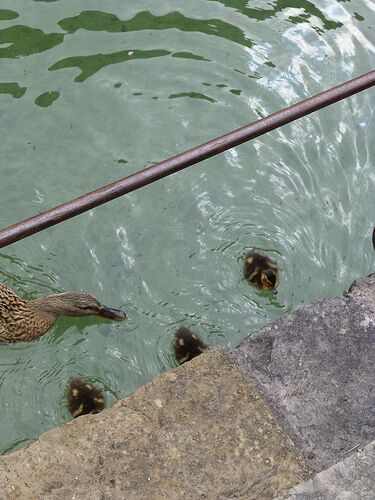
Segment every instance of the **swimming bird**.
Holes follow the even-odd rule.
[[[208,347],[195,332],[193,332],[185,326],[181,326],[174,334],[175,338],[174,345],[174,349],[176,358],[179,364],[182,364],[190,360],[208,350]]]
[[[77,317],[94,315],[113,320],[123,320],[127,316],[121,311],[109,308],[105,306],[92,296],[85,292],[68,292],[47,296],[34,300],[25,300],[16,295],[12,290],[2,283],[0,283],[0,342],[9,342],[28,341],[33,340],[45,334],[59,316],[66,316]]]
[[[268,257],[260,253],[253,251],[249,251],[244,258],[244,277],[253,284],[263,291],[273,291],[277,294],[276,288],[278,284],[278,267],[275,261]]]
[[[68,408],[73,418],[77,418],[79,416],[87,414],[96,414],[103,410],[105,406],[105,400],[101,390],[90,383],[81,379],[73,378],[68,382]]]

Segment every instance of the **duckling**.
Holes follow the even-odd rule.
[[[9,342],[28,341],[36,339],[46,333],[49,328],[53,325],[59,315],[76,317],[94,315],[113,320],[123,320],[127,316],[121,311],[109,308],[105,306],[92,296],[84,292],[68,292],[47,296],[34,300],[25,300],[21,298],[5,285],[0,282],[0,342]]]
[[[73,418],[77,418],[79,416],[87,414],[96,414],[103,410],[105,406],[105,400],[101,390],[100,389],[85,381],[77,378],[74,378],[69,381],[68,388],[68,408]]]
[[[244,277],[253,284],[263,291],[272,291],[277,294],[276,288],[278,284],[278,267],[275,261],[260,253],[253,251],[249,251],[244,258]]]
[[[185,326],[181,326],[174,334],[175,337],[174,348],[176,358],[179,364],[182,364],[190,360],[208,350],[208,346],[204,343],[198,335]]]

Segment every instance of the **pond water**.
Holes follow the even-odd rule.
[[[47,334],[34,342],[0,346],[0,453],[9,452],[34,440],[40,433],[69,420],[64,391],[69,377],[82,376],[104,388],[109,405],[175,364],[171,350],[172,332],[182,323],[198,331],[211,346],[234,347],[249,333],[308,302],[342,294],[354,279],[375,270],[371,239],[375,201],[373,89],[363,93],[41,233],[0,250],[0,279],[26,299],[67,290],[87,290],[107,305],[125,309],[129,320],[119,323],[62,317]],[[375,68],[375,3],[371,0],[235,0],[155,1],[83,0],[2,0],[0,12],[0,201],[0,227],[4,227],[150,165]],[[253,246],[276,258],[282,270],[278,296],[261,293],[242,280],[242,253]]]

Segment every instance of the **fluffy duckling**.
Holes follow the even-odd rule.
[[[174,349],[176,358],[179,364],[182,364],[190,360],[208,350],[208,346],[204,343],[198,335],[185,326],[181,326],[174,334],[175,338],[174,345]]]
[[[74,378],[69,381],[68,388],[68,408],[73,418],[77,418],[79,416],[87,414],[96,414],[103,410],[105,406],[105,400],[101,390],[100,389],[85,381],[77,378]]]
[[[105,306],[92,296],[84,292],[68,292],[47,296],[34,300],[25,300],[21,298],[5,285],[0,282],[0,342],[6,342],[29,341],[41,336],[53,325],[59,315],[77,317],[94,315],[113,320],[123,320],[127,316],[121,311],[109,308]]]
[[[250,282],[258,287],[261,291],[273,291],[277,294],[276,288],[278,284],[278,267],[275,261],[260,253],[253,251],[249,251],[244,258],[244,277]]]

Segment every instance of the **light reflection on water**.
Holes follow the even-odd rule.
[[[0,451],[7,452],[29,443],[42,432],[69,419],[63,394],[70,376],[82,376],[104,388],[109,405],[175,364],[170,347],[173,331],[183,323],[200,332],[210,345],[236,346],[243,337],[302,304],[343,293],[355,278],[374,270],[371,235],[374,195],[372,91],[368,91],[111,203],[5,249],[0,254],[0,279],[26,298],[67,290],[85,289],[109,306],[124,308],[129,319],[117,324],[89,319],[61,318],[47,335],[34,342],[0,346],[1,428]],[[2,131],[1,160],[1,227],[131,173],[371,69],[374,65],[373,4],[367,0],[358,4],[328,0],[295,3],[230,0],[152,5],[148,2],[127,5],[113,0],[106,2],[106,12],[88,9],[83,0],[69,6],[62,2],[30,2],[13,0],[0,9],[0,124]],[[262,250],[278,261],[282,273],[277,297],[254,290],[242,278],[242,254],[251,247]]]

